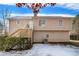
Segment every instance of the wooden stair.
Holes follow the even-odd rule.
[[[20,31],[22,29],[19,29],[14,32],[9,35],[12,36],[16,33]]]
[[[32,29],[19,29],[17,30],[10,35],[10,36],[15,37],[24,37],[31,38],[32,34]]]

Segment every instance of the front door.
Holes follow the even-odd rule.
[[[48,43],[49,35],[50,34],[46,34],[46,38],[44,39],[44,43],[47,44]]]

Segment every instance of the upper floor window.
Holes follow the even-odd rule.
[[[60,18],[59,20],[59,26],[62,26],[63,24],[63,22]]]
[[[46,20],[45,19],[41,19],[40,21],[39,19],[39,26],[45,26],[46,24]]]

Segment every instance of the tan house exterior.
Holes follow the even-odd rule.
[[[70,35],[69,33],[72,29],[72,18],[71,17],[67,17],[55,16],[39,16],[35,17],[29,16],[15,16],[17,17],[13,17],[9,19],[9,35],[13,34],[11,33],[15,34],[15,32],[20,32],[17,30],[21,29],[25,29],[30,30],[28,29],[32,30],[31,34],[33,42],[43,42],[44,39],[47,39],[49,43],[50,42],[69,42],[70,38],[69,34]],[[19,35],[17,34],[18,35],[13,35],[15,36]]]

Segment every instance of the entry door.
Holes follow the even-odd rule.
[[[49,32],[49,35],[48,42],[53,42],[54,40],[53,32]]]

